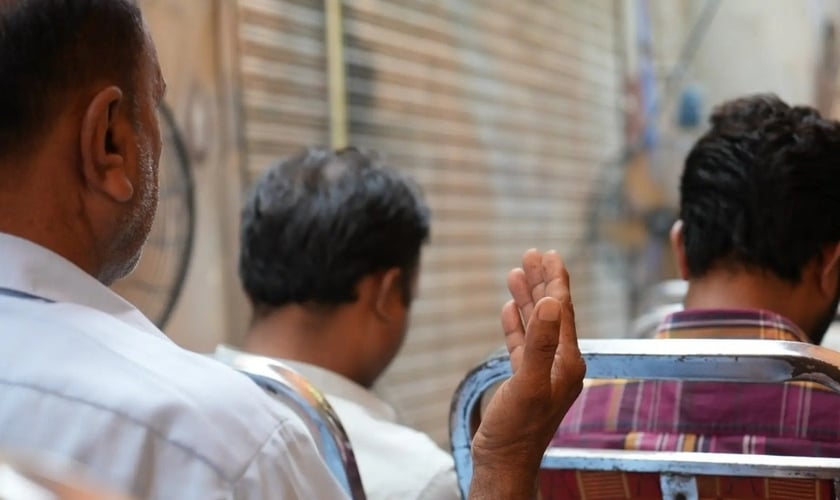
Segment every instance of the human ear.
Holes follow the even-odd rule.
[[[689,271],[684,243],[683,221],[679,218],[673,225],[670,232],[670,240],[675,257],[680,277],[685,280],[689,279]]]
[[[838,281],[840,281],[840,242],[829,246],[823,253],[822,265],[820,275],[820,288],[823,293],[833,299],[837,293],[838,287]]]
[[[392,320],[398,318],[401,311],[405,309],[406,305],[404,303],[403,271],[399,268],[394,267],[387,270],[382,276],[374,304],[375,311],[378,316],[386,320]]]
[[[83,177],[90,188],[107,196],[118,202],[126,202],[132,199],[134,192],[134,187],[127,168],[126,152],[128,148],[125,135],[118,132],[121,125],[118,116],[125,104],[123,91],[117,86],[109,86],[96,93],[86,107],[80,133],[80,147]]]

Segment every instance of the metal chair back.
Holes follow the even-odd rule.
[[[738,340],[619,339],[615,340],[580,340],[580,347],[587,364],[587,378],[759,383],[781,383],[795,381],[809,381],[822,384],[840,394],[840,353],[824,348],[800,342],[760,340]],[[697,499],[696,477],[701,476],[729,476],[788,479],[834,480],[834,495],[840,493],[840,459],[831,458],[684,452],[650,452],[630,450],[598,450],[549,447],[541,464],[544,470],[616,471],[659,474],[662,499]],[[509,357],[505,354],[491,357],[468,374],[454,394],[450,416],[451,443],[460,490],[466,498],[472,474],[471,440],[482,394],[511,376]]]

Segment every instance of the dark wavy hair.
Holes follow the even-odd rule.
[[[727,102],[716,109],[710,119],[711,128],[696,144],[687,157],[681,183],[681,217],[684,223],[684,242],[688,267],[692,275],[701,276],[719,263],[768,271],[791,283],[799,283],[804,266],[817,256],[824,245],[840,241],[840,123],[822,118],[814,108],[800,106],[791,107],[774,95],[756,95]]]
[[[254,187],[247,199],[242,214],[239,274],[244,288],[259,315],[264,310],[293,303],[321,307],[353,302],[358,298],[356,288],[362,277],[397,266],[403,271],[403,296],[407,304],[411,299],[411,285],[418,266],[422,244],[428,239],[430,213],[420,191],[411,180],[383,165],[374,157],[351,147],[335,152],[322,148],[309,148],[269,168]]]

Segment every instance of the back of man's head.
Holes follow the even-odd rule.
[[[140,11],[132,0],[0,0],[0,161],[28,152],[37,146],[60,115],[72,106],[85,106],[92,95],[85,95],[95,84],[118,83],[125,92],[133,88],[146,37]]]
[[[696,144],[687,158],[681,184],[681,212],[686,263],[691,277],[701,277],[718,265],[769,272],[794,285],[800,281],[803,269],[827,244],[840,242],[840,123],[823,118],[811,107],[790,107],[774,95],[757,95],[727,102],[716,109],[711,118],[711,128]]]
[[[374,273],[394,268],[402,270],[403,296],[407,306],[411,299],[413,277],[417,268],[422,244],[427,240],[429,232],[429,211],[418,188],[407,178],[379,163],[375,158],[351,148],[335,152],[320,148],[313,148],[280,162],[265,173],[251,192],[243,210],[239,270],[241,281],[258,313],[290,304],[330,307],[353,302],[357,299],[357,286],[361,279]]]

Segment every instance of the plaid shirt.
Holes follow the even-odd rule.
[[[571,447],[665,451],[690,451],[840,457],[840,396],[820,385],[806,382],[778,384],[710,383],[703,382],[587,380],[583,391],[557,431],[552,445]],[[780,315],[761,310],[689,310],[671,314],[660,326],[658,338],[733,338],[807,341],[805,334],[794,324]]]

